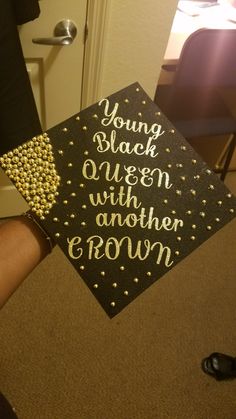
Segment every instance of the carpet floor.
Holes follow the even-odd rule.
[[[108,318],[58,247],[37,267],[2,310],[0,320],[0,389],[15,408],[20,419],[232,419],[236,419],[236,380],[218,382],[201,371],[201,359],[215,351],[236,355],[236,219],[221,230],[147,290],[137,299],[112,320]],[[236,193],[236,174],[228,174],[226,183],[231,191]]]

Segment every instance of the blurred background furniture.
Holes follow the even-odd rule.
[[[214,149],[214,136],[227,134],[228,138],[220,158],[220,167],[214,168],[221,173],[221,179],[224,180],[235,148],[236,140],[236,29],[199,29],[188,37],[183,46],[177,65],[163,65],[164,70],[174,73],[172,84],[156,86],[155,102],[187,140],[205,136],[212,137],[211,145]]]

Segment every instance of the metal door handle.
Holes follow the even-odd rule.
[[[72,44],[72,43],[75,38],[77,34],[77,29],[76,25],[72,21],[68,19],[65,19],[57,23],[54,29],[54,36],[46,38],[34,38],[33,37],[32,42],[36,44],[49,45],[53,45],[61,46],[68,45]]]

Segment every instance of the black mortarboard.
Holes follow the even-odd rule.
[[[34,138],[4,155],[0,160],[1,165],[28,203],[37,220],[56,241],[109,316],[113,317],[147,288],[231,220],[235,217],[236,200],[218,177],[207,166],[147,95],[137,82],[93,105],[54,127],[44,134]]]

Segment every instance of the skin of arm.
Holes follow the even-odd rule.
[[[30,220],[23,216],[20,216],[0,224],[0,308],[2,308],[9,298],[24,280],[33,270],[47,255],[51,250],[49,245],[42,231]]]

